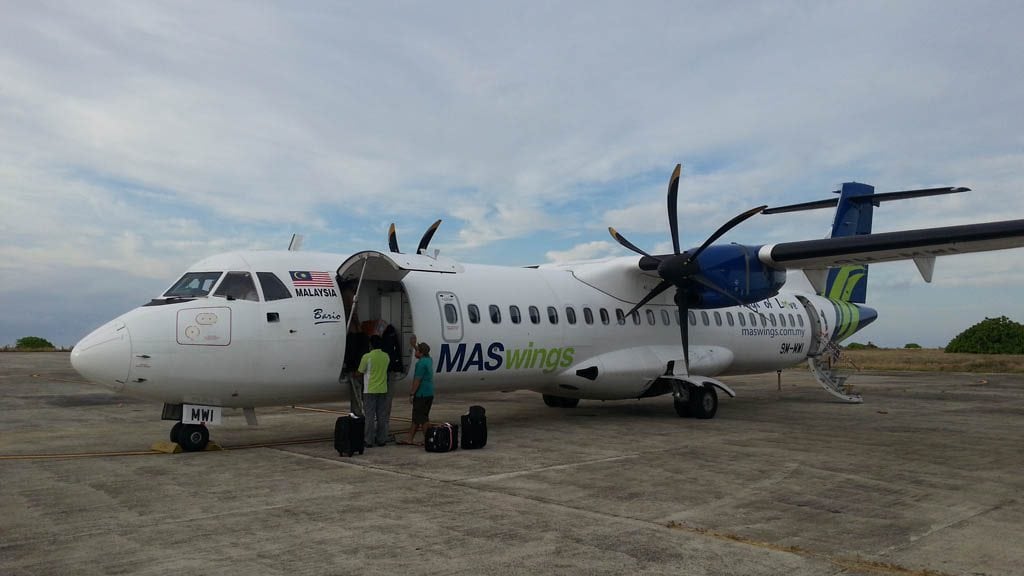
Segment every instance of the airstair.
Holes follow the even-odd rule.
[[[824,353],[819,355],[808,358],[808,364],[814,377],[822,387],[836,398],[848,403],[863,403],[861,395],[853,391],[851,387],[845,383],[850,375],[839,373],[841,350],[839,346],[833,342],[829,342]],[[846,358],[847,363],[855,369],[858,368]]]

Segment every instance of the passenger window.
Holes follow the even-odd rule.
[[[688,312],[688,320],[690,325],[692,326],[696,326],[697,322],[695,312],[691,310],[689,311]]]
[[[668,311],[663,309],[661,312],[662,319],[662,323],[667,326],[671,324],[671,321],[670,316]]]
[[[631,315],[632,320],[635,325],[639,325],[640,323],[640,316],[639,311],[634,311]]]
[[[601,308],[599,311],[602,324],[607,325],[610,323],[610,317],[609,313],[606,308]]]
[[[646,315],[648,322],[648,324],[652,326],[656,324],[656,318],[654,313],[653,310],[648,309],[647,311],[646,309]]]
[[[776,315],[774,314],[770,314],[769,317],[770,322],[773,327],[777,326],[776,325]]]
[[[793,314],[791,312],[789,315],[788,313],[789,321],[789,325],[790,327],[794,327],[797,325]]]
[[[735,325],[733,316],[731,312],[727,312],[726,314],[726,318],[727,322],[730,327]]]
[[[786,318],[785,314],[780,314],[779,317],[780,323],[782,327],[786,327]]]
[[[804,327],[804,322],[802,316],[803,315],[798,315],[797,318],[798,322],[800,327]]]
[[[594,318],[593,313],[591,308],[585,307],[583,310],[584,316],[584,320],[587,325],[592,325],[594,322]]]
[[[249,272],[228,272],[215,293],[214,296],[224,297],[229,300],[240,300],[259,301],[252,277]]]
[[[567,322],[572,325],[576,325],[577,317],[574,308],[570,306],[566,306],[565,310]]]
[[[622,309],[620,308],[616,308],[616,314],[617,322],[620,326],[625,324],[625,315]]]
[[[535,324],[539,324],[541,320],[539,310],[536,306],[530,306],[528,309],[530,317],[531,323]]]
[[[185,274],[175,283],[173,287],[162,295],[166,298],[176,297],[181,298],[190,298],[207,296],[213,287],[222,275],[222,272],[189,272]]]
[[[710,321],[709,316],[706,311],[702,311],[700,312],[702,324],[705,326],[710,326]]]
[[[722,326],[722,318],[720,312],[716,310],[713,314],[716,326]]]
[[[559,321],[557,309],[554,307],[550,306],[546,308],[549,321],[552,324],[558,324]]]
[[[510,318],[513,324],[519,324],[521,321],[521,315],[519,307],[515,305],[511,305],[509,309],[510,314]]]
[[[475,324],[480,322],[480,314],[478,306],[474,304],[469,304],[467,307],[467,312],[469,321]]]
[[[257,277],[261,285],[265,301],[272,301],[291,298],[292,294],[279,278],[275,274],[268,272],[257,272]]]
[[[489,305],[489,311],[491,322],[494,324],[501,324],[501,313],[500,308],[496,305]]]
[[[745,315],[742,313],[737,313],[737,317],[739,322],[740,327],[744,327],[746,326]]]
[[[753,328],[757,326],[757,315],[754,314],[756,313],[751,312],[750,314],[749,312],[750,324]]]
[[[455,305],[447,302],[444,306],[444,311],[446,322],[449,324],[456,324],[458,321],[458,314]]]

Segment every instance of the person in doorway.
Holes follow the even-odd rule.
[[[388,384],[387,376],[390,359],[386,353],[381,350],[381,339],[379,335],[374,335],[369,338],[370,351],[362,356],[356,373],[356,377],[365,375],[363,406],[365,417],[365,430],[366,446],[384,446],[386,442],[388,433],[388,420],[386,415]]]
[[[351,412],[361,417],[365,417],[363,402],[364,383],[357,376],[357,370],[362,358],[369,350],[369,345],[367,336],[354,327],[350,326],[346,339],[346,343],[341,380],[342,384],[349,387]]]
[[[390,361],[388,369],[388,390],[386,402],[385,419],[390,422],[391,411],[394,397],[396,392],[394,382],[404,377],[404,369],[402,361],[401,351],[398,332],[393,325],[388,324],[381,335],[382,341],[381,349],[389,356]]]
[[[433,366],[429,345],[423,342],[417,343],[414,335],[411,342],[417,360],[414,371],[414,377],[410,394],[410,400],[413,406],[412,419],[412,426],[409,433],[408,444],[422,445],[415,442],[416,431],[423,430],[425,434],[429,421],[429,414],[434,397]]]

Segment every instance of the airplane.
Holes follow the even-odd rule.
[[[163,294],[97,328],[74,347],[70,362],[84,378],[122,393],[163,403],[162,419],[175,421],[169,437],[186,451],[204,450],[209,442],[208,425],[220,424],[223,408],[241,408],[249,425],[256,425],[256,407],[351,400],[353,395],[341,373],[351,332],[374,332],[391,325],[403,344],[414,334],[433,348],[439,389],[445,393],[524,390],[539,392],[547,406],[572,408],[582,400],[626,400],[669,394],[680,417],[713,418],[718,410],[718,393],[736,394],[719,376],[773,372],[806,362],[823,388],[844,402],[861,401],[829,367],[840,343],[877,318],[877,311],[865,305],[868,264],[913,259],[926,282],[931,280],[936,256],[1024,247],[1024,219],[884,233],[871,233],[873,209],[884,202],[968,191],[953,187],[878,193],[867,184],[844,183],[836,198],[773,208],[761,206],[743,212],[719,228],[697,248],[680,250],[677,202],[681,166],[677,165],[668,184],[667,207],[673,253],[651,255],[609,227],[613,239],[635,254],[592,261],[517,267],[460,263],[427,248],[441,220],[427,230],[414,253],[401,253],[393,223],[388,233],[388,252],[369,250],[349,255],[298,251],[243,251],[215,255],[196,262]],[[835,207],[831,237],[765,245],[719,244],[719,237],[754,215]],[[405,373],[394,376],[398,389],[411,383],[409,346],[403,346]],[[813,290],[786,287],[787,273],[805,274]]]

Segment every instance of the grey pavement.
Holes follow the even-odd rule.
[[[485,449],[432,455],[414,447],[389,445],[352,458],[339,458],[329,439],[335,417],[347,404],[257,410],[260,426],[248,427],[241,412],[229,411],[211,434],[225,451],[169,455],[148,453],[151,443],[167,438],[170,423],[159,421],[160,406],[124,397],[80,380],[63,353],[1,353],[0,358],[0,575],[196,574],[783,574],[1024,575],[1024,377],[1017,375],[860,373],[850,380],[865,397],[864,405],[837,404],[802,370],[786,371],[778,392],[774,374],[726,379],[740,396],[722,399],[716,419],[704,421],[676,417],[669,397],[620,402],[583,401],[576,409],[547,408],[536,393],[523,392],[444,396],[442,378],[431,420],[456,420],[473,403],[487,407],[489,442]],[[404,430],[410,407],[396,402],[392,427]]]

